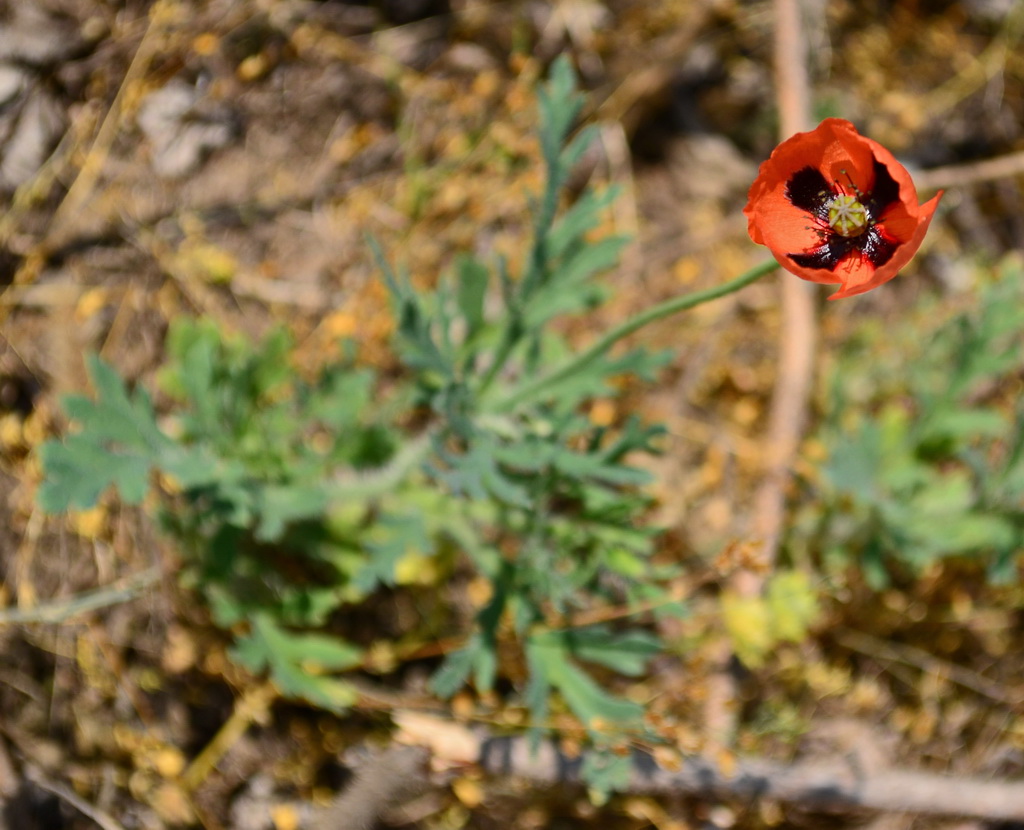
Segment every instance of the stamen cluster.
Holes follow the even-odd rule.
[[[871,219],[865,206],[854,196],[843,194],[834,197],[828,204],[828,226],[843,237],[854,237],[863,233],[867,228]]]

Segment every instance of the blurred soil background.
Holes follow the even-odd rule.
[[[176,557],[143,514],[111,500],[65,521],[45,517],[33,504],[40,473],[34,447],[63,428],[58,399],[88,389],[82,355],[95,350],[129,378],[154,390],[168,322],[179,315],[204,315],[254,338],[282,322],[297,336],[296,371],[313,371],[351,337],[362,360],[388,369],[392,317],[365,238],[370,234],[422,284],[430,284],[462,249],[521,258],[528,226],[526,194],[540,185],[534,88],[557,53],[572,54],[602,138],[578,178],[622,187],[606,228],[636,238],[610,281],[614,298],[572,332],[580,344],[655,301],[731,278],[767,256],[750,243],[741,211],[756,170],[777,142],[771,63],[772,4],[758,0],[380,0],[360,3],[337,0],[8,0],[0,5],[0,597],[0,779],[9,830],[84,830],[98,826],[71,797],[130,828],[250,828],[270,817],[281,830],[295,825],[286,801],[325,801],[345,782],[344,751],[387,718],[367,702],[346,720],[282,701],[252,718],[236,705],[258,682],[229,663],[224,637],[173,579]],[[888,764],[974,775],[1020,776],[1024,768],[1024,594],[1017,584],[995,589],[971,566],[940,561],[921,578],[870,591],[854,571],[832,591],[813,637],[772,654],[765,667],[745,675],[736,750],[788,759],[805,753],[819,723],[847,725],[828,739],[841,751],[866,740]],[[676,634],[687,646],[642,683],[678,721],[680,745],[700,750],[708,675],[723,638],[715,587],[742,561],[750,498],[764,460],[760,439],[775,376],[781,275],[643,332],[644,344],[676,356],[658,384],[595,403],[592,418],[611,424],[632,411],[667,423],[670,433],[655,485],[667,554],[687,563],[693,613]],[[1024,4],[1010,0],[840,0],[805,3],[816,116],[842,115],[917,170],[973,162],[1024,149]],[[954,188],[947,194],[922,252],[900,278],[856,300],[821,305],[820,374],[865,318],[881,328],[914,325],[922,298],[935,315],[971,305],[979,269],[1020,248],[1024,233],[1021,175]],[[484,781],[432,794],[396,821],[409,828],[603,828],[924,826],[913,817],[827,816],[784,805],[619,798],[599,810],[580,792],[541,793],[509,781]],[[81,592],[113,584],[125,601],[68,619]],[[412,670],[376,679],[400,697],[421,694]],[[194,763],[228,721],[246,726],[224,737],[215,765]],[[825,449],[809,440],[799,464],[810,483]],[[142,589],[120,581],[155,570],[164,576]],[[23,785],[30,769],[52,786]]]

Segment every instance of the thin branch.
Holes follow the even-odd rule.
[[[778,373],[774,387],[767,434],[767,460],[762,481],[754,497],[754,535],[763,542],[762,567],[757,574],[747,570],[740,574],[736,586],[741,593],[748,596],[759,593],[763,583],[763,574],[769,573],[776,560],[785,518],[786,492],[801,439],[808,419],[807,412],[812,386],[818,330],[812,285],[788,276],[782,279],[782,327],[779,348]]]
[[[779,114],[780,140],[797,133],[809,129],[811,124],[810,86],[806,64],[808,51],[803,29],[799,0],[774,0],[774,63],[776,88],[775,92]]]
[[[812,286],[793,278],[784,278],[781,283],[782,324],[777,377],[772,399],[767,437],[767,461],[762,481],[754,499],[754,534],[763,541],[763,573],[769,572],[775,561],[785,514],[785,494],[792,466],[807,419],[807,408],[813,375],[817,327]],[[798,0],[774,0],[776,93],[780,122],[780,140],[810,127],[810,88],[806,65],[807,53]],[[736,588],[745,595],[758,594],[763,586],[763,578],[758,572],[744,571],[737,575]]]
[[[113,585],[76,595],[65,600],[49,602],[32,608],[22,609],[0,609],[0,626],[12,624],[59,624],[79,615],[134,599],[161,578],[160,568],[152,567],[119,581]]]
[[[680,794],[718,798],[755,799],[766,798],[826,810],[864,808],[876,811],[938,816],[964,816],[996,821],[1019,821],[1024,819],[1024,785],[1019,781],[1000,781],[888,768],[866,769],[854,759],[820,759],[794,764],[751,758],[740,758],[729,764],[729,769],[704,757],[684,758],[675,772],[660,768],[647,753],[636,752],[628,792],[636,794]],[[533,752],[525,737],[487,739],[482,746],[480,764],[487,773],[502,776],[512,775],[547,784],[578,782],[582,758],[569,758],[548,743]]]
[[[26,777],[39,788],[51,793],[66,802],[93,821],[103,830],[124,830],[123,826],[107,813],[83,799],[70,788],[63,784],[51,780],[39,770],[31,766],[26,768]]]
[[[813,376],[817,326],[812,286],[792,277],[784,276],[781,282],[781,320],[778,367],[764,443],[766,447],[761,481],[753,499],[752,535],[761,542],[759,567],[739,569],[732,577],[730,587],[742,596],[753,597],[762,593],[766,574],[770,574],[775,564],[785,518],[785,496],[793,464],[805,426]],[[774,0],[774,54],[776,95],[780,124],[780,140],[810,127],[810,87],[806,65],[807,52],[798,0]],[[711,676],[704,715],[706,737],[717,747],[729,746],[735,732],[737,690],[734,677],[729,670],[733,650],[724,642],[716,656],[721,668]]]
[[[150,8],[148,26],[109,109],[101,122],[95,138],[67,191],[48,222],[46,235],[31,248],[16,271],[11,284],[15,286],[23,286],[34,282],[51,252],[74,235],[75,219],[84,214],[88,198],[94,190],[122,122],[123,105],[128,87],[143,76],[152,56],[158,50],[154,43],[158,31],[166,21],[170,3],[162,0]],[[0,222],[0,238],[7,238],[17,229],[15,224]],[[37,185],[41,187],[52,183],[49,172],[41,171]],[[0,325],[4,322],[12,309],[11,305],[0,305]],[[13,222],[20,221],[20,211]]]
[[[742,596],[753,597],[762,593],[766,575],[771,573],[775,563],[785,518],[785,495],[794,461],[807,419],[806,414],[813,376],[817,323],[811,286],[795,278],[784,276],[781,282],[781,320],[778,366],[770,409],[761,480],[753,499],[752,535],[761,542],[758,567],[738,569],[730,579],[730,588]],[[781,140],[808,128],[810,119],[810,89],[806,67],[807,51],[800,14],[799,0],[774,0],[774,55],[777,99]],[[724,750],[735,737],[738,693],[734,676],[730,670],[734,654],[731,645],[723,640],[713,657],[720,666],[710,677],[704,713],[704,732],[711,746]]]
[[[49,221],[47,236],[40,245],[45,252],[57,246],[73,232],[73,219],[85,209],[103,170],[125,116],[125,102],[134,84],[144,76],[153,56],[159,52],[159,34],[173,17],[173,7],[170,0],[162,0],[150,6],[147,27],[110,106],[100,123],[96,136],[66,194]]]
[[[919,190],[935,190],[969,186],[973,184],[1024,175],[1024,151],[1018,151],[1004,156],[968,163],[915,171],[913,178]]]
[[[1014,695],[999,684],[974,671],[939,658],[925,650],[908,644],[890,643],[859,631],[844,630],[836,633],[836,641],[844,647],[876,659],[906,664],[924,672],[944,676],[954,683],[998,703],[1008,706],[1012,711],[1019,711],[1021,707],[1020,695]]]
[[[20,779],[17,773],[7,748],[5,740],[0,735],[0,800],[8,799],[15,795],[20,785]],[[0,821],[0,826],[2,826],[2,821]]]
[[[209,742],[183,773],[180,780],[182,786],[188,793],[199,787],[209,773],[216,768],[221,760],[236,742],[240,739],[253,723],[261,720],[280,694],[272,683],[265,682],[248,690],[236,703],[231,715]]]
[[[369,758],[352,782],[331,805],[318,812],[311,821],[311,830],[369,830],[377,825],[377,818],[389,808],[407,799],[427,786],[426,763],[428,759],[426,751],[422,748],[394,745],[381,753]]]

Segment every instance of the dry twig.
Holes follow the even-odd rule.
[[[779,368],[773,395],[767,436],[768,460],[763,480],[754,500],[754,532],[764,543],[763,572],[767,572],[775,562],[784,516],[785,492],[794,458],[804,429],[814,367],[813,355],[817,338],[817,325],[811,286],[799,280],[783,278],[781,283],[782,299],[782,317]],[[780,118],[780,140],[810,127],[809,84],[806,67],[806,44],[803,36],[798,0],[775,0],[775,53],[776,89]],[[752,595],[760,592],[764,578],[756,573],[747,572],[739,575],[735,585],[741,593]]]
[[[93,805],[78,795],[70,788],[65,785],[50,779],[39,770],[29,766],[26,770],[26,777],[39,788],[56,796],[70,805],[97,824],[103,830],[124,830],[124,827],[106,812]]]
[[[424,750],[412,747],[394,746],[369,760],[363,769],[359,770],[353,781],[337,800],[314,817],[310,830],[367,830],[374,826],[381,813],[424,788],[427,784],[426,769],[427,756]]]
[[[842,646],[876,659],[907,664],[925,672],[944,676],[954,683],[998,703],[1005,705],[1014,711],[1020,711],[1022,707],[1021,699],[999,684],[972,670],[939,658],[925,650],[908,644],[887,642],[855,630],[844,630],[836,633],[836,641]]]
[[[83,593],[61,600],[57,600],[26,609],[0,609],[0,626],[7,624],[59,624],[82,614],[134,599],[160,579],[161,574],[159,568],[151,568],[125,578],[112,585]]]
[[[952,165],[914,172],[914,177],[917,187],[921,190],[933,190],[963,187],[982,182],[999,180],[1024,175],[1024,150],[998,157],[959,165]]]
[[[649,755],[636,752],[629,792],[641,794],[681,794],[744,800],[766,798],[826,810],[853,808],[937,816],[964,816],[996,821],[1019,821],[1024,819],[1024,785],[1016,781],[997,781],[888,768],[870,770],[847,758],[823,759],[791,764],[762,759],[737,759],[729,770],[704,757],[684,758],[678,770],[670,771],[658,767]],[[549,784],[579,781],[582,758],[568,758],[549,743],[533,754],[525,738],[493,738],[483,743],[480,763],[488,773],[505,776],[513,775]]]
[[[758,567],[739,570],[734,574],[731,587],[742,596],[756,596],[762,592],[765,577],[774,565],[785,515],[785,494],[794,460],[807,418],[806,413],[813,376],[817,323],[811,286],[797,279],[783,277],[781,284],[781,323],[778,368],[765,440],[766,462],[762,480],[754,498],[753,533],[763,543]],[[781,139],[807,129],[810,121],[809,88],[806,65],[807,50],[802,28],[798,0],[774,0],[776,92],[779,107]],[[727,668],[733,656],[723,648],[720,658],[721,668],[711,679],[705,715],[706,732],[713,745],[723,746],[729,743],[735,730],[737,696],[733,677]]]
[[[183,788],[187,791],[193,791],[202,783],[210,772],[215,769],[222,758],[254,722],[265,718],[267,712],[278,696],[277,690],[272,683],[266,682],[249,690],[236,703],[232,714],[211,740],[183,773],[180,780]]]

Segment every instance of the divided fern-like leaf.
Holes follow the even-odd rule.
[[[87,365],[98,396],[94,400],[81,396],[70,396],[63,402],[69,417],[79,425],[79,431],[66,437],[63,442],[48,441],[39,450],[47,474],[38,495],[41,507],[48,512],[57,513],[72,509],[86,509],[95,505],[105,490],[114,485],[126,503],[140,503],[148,489],[150,473],[161,457],[174,452],[176,446],[158,427],[149,397],[142,388],[130,395],[124,383],[110,367],[94,356],[88,356]]]
[[[335,712],[342,712],[355,702],[357,695],[350,683],[329,676],[325,672],[339,672],[356,667],[362,659],[362,651],[336,638],[319,635],[302,635],[284,631],[268,614],[258,614],[252,617],[250,633],[239,639],[231,652],[234,659],[256,674],[267,670],[281,693],[287,696],[304,699],[313,704]]]

